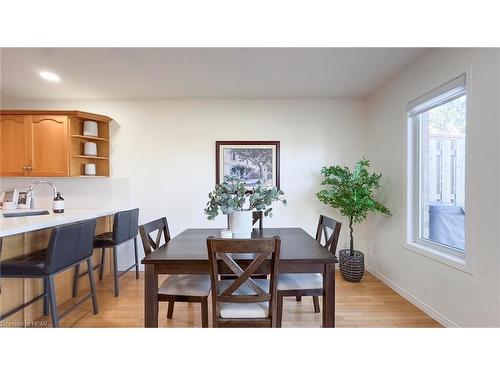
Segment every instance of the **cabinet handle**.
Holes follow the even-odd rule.
[[[24,166],[23,169],[24,170],[26,171],[28,168],[27,166]]]
[[[32,171],[32,166],[29,166],[26,168],[30,171]]]

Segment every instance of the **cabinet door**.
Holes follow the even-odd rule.
[[[32,159],[30,175],[35,176],[69,176],[69,145],[68,122],[67,116],[47,115],[33,115],[31,118],[32,142]]]
[[[0,120],[0,175],[5,176],[24,176],[27,172],[27,164],[26,155],[29,149],[28,140],[28,127],[26,117],[22,115],[1,115]]]

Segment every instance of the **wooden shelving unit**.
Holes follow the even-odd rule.
[[[91,163],[96,165],[96,176],[109,176],[110,172],[109,162],[110,156],[110,148],[109,125],[111,119],[105,116],[96,115],[85,113],[80,114],[82,115],[70,117],[70,139],[71,145],[70,150],[70,174],[73,176],[82,176],[87,177],[84,172],[85,164]],[[98,122],[98,137],[87,136],[83,135],[83,122],[86,120],[92,120]],[[84,142],[94,142],[97,146],[97,156],[84,155]]]
[[[5,177],[21,176],[28,177],[91,177],[95,176],[110,177],[110,136],[109,125],[112,119],[106,116],[81,111],[67,110],[0,110],[0,176]],[[83,122],[89,119],[98,123],[98,135],[94,137],[83,135]],[[84,155],[84,142],[94,142],[97,146],[97,156]],[[96,164],[96,175],[86,176],[84,172],[86,163]]]

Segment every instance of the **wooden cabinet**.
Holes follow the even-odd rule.
[[[27,148],[28,138],[28,127],[26,123],[26,116],[20,115],[2,115],[0,118],[0,174],[3,176],[23,176],[27,173],[28,157]]]
[[[109,124],[111,120],[109,117],[78,111],[7,111],[0,111],[0,176],[52,176],[56,177],[73,176],[83,176],[85,164],[91,163],[96,165],[97,176],[109,176]],[[98,137],[83,136],[83,123],[86,119],[98,122]],[[94,156],[88,156],[83,154],[83,146],[85,142],[93,142],[97,144],[98,155]]]
[[[68,116],[42,115],[33,115],[31,118],[32,142],[32,170],[30,170],[31,175],[36,176],[69,176],[68,129]]]

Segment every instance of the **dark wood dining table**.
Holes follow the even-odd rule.
[[[145,320],[145,327],[158,327],[158,275],[167,274],[210,274],[206,241],[207,237],[212,236],[219,238],[221,229],[187,229],[145,257],[142,262],[145,266],[145,292],[144,296]],[[279,265],[279,273],[323,273],[322,319],[323,327],[335,327],[335,265],[337,258],[301,228],[265,228],[263,229],[253,229],[252,238],[269,238],[278,235],[281,239],[281,247]],[[250,263],[251,259],[241,259],[237,262],[244,266],[245,262]],[[267,272],[267,269],[259,269],[258,272]],[[264,263],[263,267],[269,266]]]

